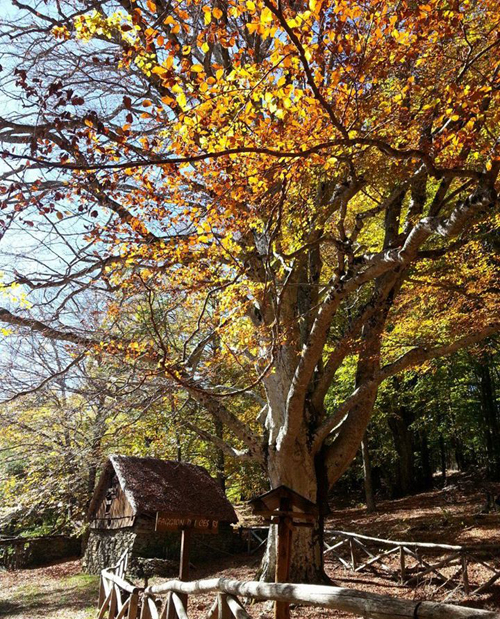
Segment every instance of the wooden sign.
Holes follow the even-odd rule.
[[[155,531],[180,531],[190,529],[198,533],[211,534],[218,534],[218,521],[207,519],[191,518],[168,514],[157,513]]]
[[[260,496],[249,501],[253,514],[269,518],[274,517],[289,516],[298,521],[314,522],[317,518],[319,514],[318,508],[316,504],[286,486],[282,485]],[[283,511],[280,506],[283,499],[287,499],[287,503],[288,507],[287,511]]]

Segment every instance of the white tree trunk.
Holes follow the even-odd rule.
[[[294,442],[282,442],[279,448],[271,446],[268,456],[268,474],[273,488],[283,485],[287,486],[313,502],[317,503],[318,493],[318,482],[314,458],[309,447],[306,443],[307,434],[305,429]],[[322,522],[316,522],[313,527],[296,527],[293,532],[292,543],[292,554],[290,570],[290,581],[315,583],[327,581],[323,568],[323,556],[322,547],[323,543]],[[260,572],[260,579],[268,581],[275,581],[275,563],[277,526],[270,526],[270,532],[267,545]]]

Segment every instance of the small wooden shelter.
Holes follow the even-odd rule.
[[[204,468],[189,463],[156,459],[115,455],[108,459],[94,493],[89,509],[90,533],[84,557],[84,564],[88,572],[95,573],[115,563],[126,549],[132,558],[137,557],[176,558],[178,551],[178,535],[172,536],[172,531],[192,531],[200,533],[218,533],[220,523],[237,523],[236,513],[219,485]],[[183,547],[189,546],[189,541],[183,533]]]

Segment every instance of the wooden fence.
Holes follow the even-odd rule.
[[[243,527],[241,528],[244,539],[246,538],[247,547],[247,551],[249,554],[253,554],[257,552],[266,544],[269,531],[269,527],[264,526],[262,527]]]
[[[11,570],[21,569],[25,565],[29,548],[29,539],[23,538],[5,538],[0,540],[0,565],[7,570]]]
[[[436,581],[437,590],[445,589],[449,591],[444,601],[448,600],[460,589],[468,596],[480,595],[500,579],[500,547],[493,545],[456,545],[390,540],[362,535],[357,533],[335,530],[325,530],[324,539],[324,555],[335,559],[345,568],[353,572],[376,571],[397,581],[402,585],[416,587],[432,580]],[[247,529],[248,552],[252,554],[258,551],[265,543],[268,531],[265,527]],[[481,582],[474,582],[470,577],[470,567],[475,564],[480,565],[488,572],[488,578]],[[444,574],[443,569],[453,568],[452,574]]]
[[[102,570],[100,581],[98,609],[98,619],[138,619],[140,612],[140,597],[144,590],[144,588],[137,587],[131,584],[124,578],[128,563],[128,554],[126,551],[115,566]]]
[[[500,554],[498,546],[484,545],[451,545],[387,540],[344,531],[328,530],[325,534],[325,544],[324,553],[334,557],[347,569],[357,572],[377,568],[406,586],[416,586],[430,579],[437,581],[439,589],[445,588],[452,589],[445,599],[449,599],[458,589],[462,589],[467,596],[477,595],[483,592],[500,579],[500,567],[494,563],[500,561]],[[469,567],[471,563],[481,564],[491,575],[486,581],[472,585],[469,576]],[[451,573],[443,574],[444,568],[452,568]]]
[[[215,599],[206,619],[252,619],[239,598],[244,598],[249,601],[271,601],[339,610],[369,619],[467,619],[500,619],[500,613],[433,602],[406,600],[344,588],[329,586],[294,584],[274,584],[258,582],[244,582],[222,578],[185,582],[176,580],[144,589],[133,585],[124,579],[128,559],[125,553],[116,566],[102,570],[99,597],[98,619],[188,619],[188,597],[209,593],[215,593]]]

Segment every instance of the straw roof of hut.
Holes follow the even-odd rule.
[[[229,522],[237,522],[237,515],[220,486],[203,467],[184,462],[168,461],[155,458],[114,455],[109,457],[99,481],[89,508],[89,515],[91,519],[105,495],[115,474],[127,500],[131,505],[134,515],[159,512],[163,514],[171,514],[180,517],[206,519]]]

